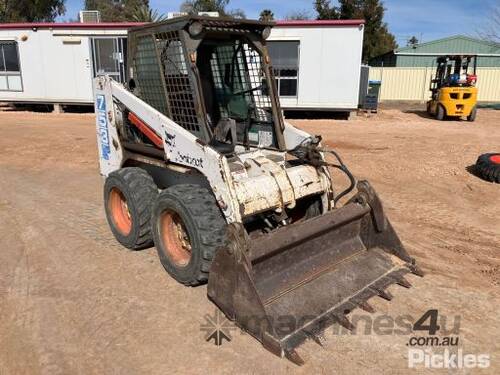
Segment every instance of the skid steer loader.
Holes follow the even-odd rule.
[[[286,123],[282,116],[265,40],[269,36],[271,23],[223,18],[188,16],[133,29],[129,32],[127,84],[123,85],[106,76],[97,77],[94,83],[97,130],[101,174],[106,177],[104,188],[105,211],[112,231],[118,241],[129,249],[139,249],[155,245],[161,262],[168,273],[182,284],[193,286],[208,282],[208,297],[231,319],[261,342],[272,353],[301,365],[302,361],[295,348],[306,339],[318,340],[324,329],[334,323],[352,327],[345,314],[358,307],[371,311],[368,301],[373,295],[391,300],[387,287],[393,283],[409,287],[405,274],[423,275],[413,258],[409,256],[384,213],[380,199],[367,181],[356,181],[335,151],[322,148],[320,137],[311,135]],[[349,178],[350,188],[335,194],[330,177],[330,170],[341,170]],[[352,191],[350,199],[341,207],[338,201]]]

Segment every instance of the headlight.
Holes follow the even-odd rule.
[[[266,39],[270,36],[271,32],[271,27],[266,27],[262,32],[262,36],[265,40]]]
[[[191,36],[194,37],[198,36],[203,30],[203,25],[199,22],[196,21],[191,24],[188,29]]]

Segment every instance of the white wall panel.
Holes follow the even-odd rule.
[[[362,52],[363,30],[358,26],[344,26],[312,27],[276,27],[272,31],[269,41],[296,40],[300,41],[298,94],[296,99],[281,98],[283,108],[351,109],[357,108],[358,102],[361,59]]]
[[[92,92],[92,73],[89,40],[89,33],[100,35],[105,33],[98,30],[87,31],[87,35],[70,36],[75,32],[71,30],[61,30],[39,29],[35,31],[31,29],[11,30],[2,29],[0,33],[0,40],[16,40],[18,45],[22,83],[22,92],[6,91],[0,91],[0,101],[29,101],[75,103],[92,103],[93,99]],[[17,87],[20,82],[17,78],[10,78],[9,83]],[[120,33],[125,34],[124,30]]]

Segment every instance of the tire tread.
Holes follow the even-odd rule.
[[[200,255],[201,261],[198,268],[194,272],[190,280],[186,281],[178,281],[190,286],[194,286],[206,283],[208,279],[210,266],[216,252],[218,248],[226,242],[226,228],[227,224],[214,197],[210,191],[203,187],[193,184],[182,184],[175,185],[165,190],[158,196],[159,201],[164,193],[178,200],[188,212],[195,225],[194,231],[197,233],[201,243]]]
[[[130,249],[137,250],[152,246],[153,242],[150,225],[152,204],[158,194],[158,189],[151,175],[142,168],[134,167],[126,167],[110,173],[106,181],[105,188],[108,183],[112,184],[114,179],[121,181],[125,186],[133,200],[128,204],[134,204],[136,209],[137,215],[136,219],[139,227],[136,238],[133,241],[125,243],[117,237],[121,244]]]
[[[490,159],[490,157],[496,155],[500,155],[499,153],[486,153],[488,154],[483,154],[479,156],[475,165],[475,169],[478,175],[484,179],[488,181],[493,182],[500,183],[500,165],[493,163]]]

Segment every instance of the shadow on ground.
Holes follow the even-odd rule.
[[[26,112],[49,113],[54,112],[54,104],[32,103],[0,103],[0,111],[5,112]],[[65,113],[92,113],[94,109],[93,105],[75,104],[69,105],[62,105],[61,109]]]
[[[410,114],[415,114],[419,116],[420,117],[428,119],[432,119],[433,117],[426,112],[428,111],[422,110],[406,110],[402,112]]]
[[[477,170],[475,164],[468,165],[465,169],[469,174],[478,178],[484,181],[489,182],[485,180],[484,179],[481,175]]]

